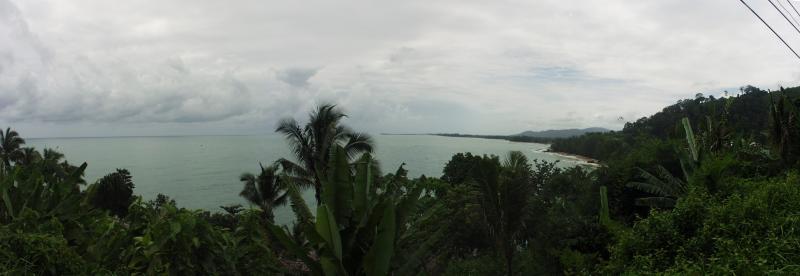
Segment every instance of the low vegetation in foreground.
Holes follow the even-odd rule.
[[[0,134],[0,267],[7,275],[211,274],[230,275],[398,275],[705,274],[800,274],[800,122],[798,88],[769,92],[746,86],[738,96],[719,99],[698,95],[695,99],[683,100],[650,117],[631,122],[621,131],[553,140],[553,150],[598,158],[603,166],[590,171],[579,167],[562,169],[549,162],[529,160],[516,151],[500,157],[458,153],[445,165],[441,178],[408,178],[405,168],[381,168],[371,154],[374,147],[371,138],[342,124],[344,114],[331,104],[314,109],[306,125],[287,118],[276,129],[285,136],[294,155],[260,167],[259,173],[242,173],[240,194],[252,207],[224,206],[221,213],[185,209],[165,195],[147,201],[134,194],[135,178],[121,168],[91,183],[82,177],[87,164],[70,164],[55,150],[29,148],[16,132],[8,128]],[[288,205],[297,217],[290,225],[274,224],[273,208]],[[306,202],[300,194],[309,189],[315,193],[314,202]]]

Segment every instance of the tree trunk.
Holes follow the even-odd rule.
[[[317,206],[321,205],[321,187],[322,189],[321,184],[315,184],[314,188],[315,190],[315,197],[317,204]]]
[[[315,197],[317,203],[317,207],[321,205],[321,199],[322,185],[321,178],[320,174],[324,174],[324,173],[315,169],[314,177],[314,181]]]
[[[273,209],[271,204],[267,205],[266,205],[262,208],[265,215],[266,220],[270,223],[274,223],[274,216]]]

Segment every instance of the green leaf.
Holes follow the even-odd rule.
[[[389,270],[392,256],[394,252],[394,246],[396,230],[396,223],[395,210],[393,204],[388,204],[384,210],[383,216],[377,230],[377,234],[374,242],[364,259],[364,263],[365,271],[368,276],[379,275],[387,275]]]
[[[328,257],[320,257],[320,262],[322,269],[324,275],[329,276],[344,275],[343,271],[340,270],[341,266],[337,265],[335,261]]]
[[[329,162],[329,166],[327,180],[323,182],[322,192],[323,194],[323,202],[328,205],[330,210],[335,216],[335,220],[344,223],[349,220],[352,215],[353,202],[353,186],[351,178],[351,174],[349,164],[346,153],[342,147],[336,146],[331,151],[332,155]]]
[[[685,116],[682,120],[683,127],[685,132],[686,138],[689,148],[690,153],[694,162],[698,162],[699,158],[698,154],[699,155],[697,146],[695,138],[689,119]]]
[[[180,222],[175,221],[177,222],[174,222],[170,223],[170,236],[174,236],[173,237],[178,234],[181,230],[182,227],[180,223]]]
[[[316,231],[326,243],[328,249],[329,248],[334,257],[341,261],[342,257],[342,246],[338,226],[334,216],[326,204],[321,204],[317,210],[317,219],[315,227]]]
[[[287,192],[290,198],[291,203],[291,207],[297,218],[299,223],[303,224],[307,224],[313,222],[313,215],[310,210],[307,204],[303,198],[296,185],[290,184],[288,187]]]

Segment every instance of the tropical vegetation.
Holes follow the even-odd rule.
[[[57,150],[29,148],[17,132],[8,127],[0,136],[0,271],[10,275],[208,274],[223,275],[407,275],[714,274],[800,274],[800,173],[797,166],[800,161],[800,87],[767,92],[747,85],[738,94],[720,98],[697,96],[625,125],[624,130],[552,140],[552,150],[595,157],[601,163],[595,168],[563,166],[557,163],[528,159],[517,151],[502,157],[458,152],[444,165],[441,177],[409,177],[403,165],[384,175],[372,154],[375,147],[369,136],[344,126],[345,114],[334,105],[325,104],[313,110],[303,126],[294,119],[283,119],[276,130],[285,136],[293,155],[263,166],[258,173],[242,173],[240,195],[250,206],[222,206],[222,212],[184,209],[164,194],[148,201],[135,193],[135,177],[122,167],[97,180],[85,179],[84,172],[89,164],[71,165]],[[281,206],[292,209],[295,219],[287,224],[276,223],[274,211]],[[304,191],[315,194],[314,202],[305,202]]]

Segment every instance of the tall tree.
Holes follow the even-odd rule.
[[[773,100],[770,94],[770,129],[769,136],[775,150],[782,161],[787,165],[794,165],[797,161],[800,154],[800,143],[797,142],[800,137],[800,120],[798,117],[797,107],[791,102],[784,92],[783,87],[777,100]]]
[[[26,166],[30,166],[42,160],[42,158],[41,154],[32,147],[26,147],[21,149],[21,153],[20,157],[17,161],[17,163]]]
[[[52,149],[45,148],[41,157],[41,163],[40,161],[41,170],[47,180],[60,179],[64,179],[72,175],[78,167],[71,165],[68,161],[64,160],[64,154]],[[87,184],[83,178],[83,173],[82,170],[75,182],[79,184]],[[75,186],[76,190],[79,186]]]
[[[240,193],[241,196],[251,203],[258,206],[264,213],[265,217],[268,221],[272,222],[274,218],[273,208],[286,204],[288,198],[286,190],[287,186],[282,183],[280,175],[277,172],[279,168],[275,165],[265,167],[259,163],[261,171],[257,176],[250,173],[245,173],[241,175],[240,179],[244,184],[243,190]]]
[[[519,240],[519,236],[524,227],[524,222],[528,214],[528,200],[534,188],[531,166],[525,156],[521,152],[512,151],[504,161],[497,174],[492,173],[496,168],[489,167],[480,169],[489,171],[486,176],[496,175],[498,177],[490,177],[475,179],[482,191],[480,199],[486,225],[490,235],[494,240],[499,251],[505,257],[506,263],[507,275],[513,275],[513,260]]]
[[[21,153],[22,154],[20,149],[23,144],[25,144],[25,140],[19,136],[19,134],[14,130],[7,128],[4,132],[0,131],[0,157],[5,167],[10,167],[10,163],[20,157]]]
[[[318,203],[320,202],[322,183],[321,176],[326,175],[328,162],[330,158],[330,149],[336,146],[342,146],[349,160],[353,160],[363,153],[371,153],[373,149],[373,141],[368,134],[356,132],[340,122],[346,115],[334,105],[330,104],[319,105],[309,116],[309,120],[303,128],[294,118],[284,118],[278,125],[276,132],[281,133],[285,136],[289,143],[295,158],[296,162],[283,158],[277,161],[281,166],[285,174],[291,178],[293,182],[300,186],[315,188],[315,196]]]
[[[106,210],[119,217],[126,217],[129,207],[134,201],[133,195],[134,185],[132,178],[128,170],[124,169],[116,169],[118,170],[105,176],[96,183],[87,188],[88,201],[95,207]]]

